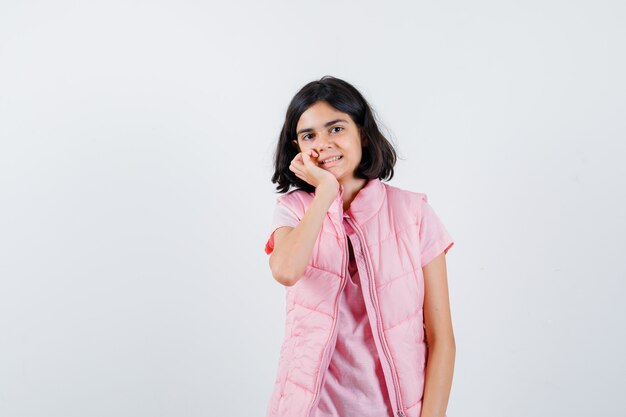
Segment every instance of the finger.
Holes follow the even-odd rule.
[[[304,172],[302,169],[302,165],[300,164],[299,166],[294,163],[293,162],[290,166],[289,164],[289,169],[296,174],[303,174]]]
[[[305,166],[305,165],[299,162],[292,162],[290,165],[290,167],[293,167],[293,169],[302,170]]]
[[[307,153],[303,153],[303,158],[305,165],[309,165],[313,164],[312,158],[310,154],[314,151],[313,150],[309,150],[305,152]]]
[[[319,164],[317,160],[317,156],[319,155],[315,150],[311,149],[307,152],[307,153],[306,157],[310,165],[308,166],[319,166]]]
[[[304,174],[300,172],[295,172],[295,175],[300,179],[306,182],[309,182],[305,180],[307,179],[306,178]]]

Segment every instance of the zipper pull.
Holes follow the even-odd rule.
[[[398,410],[397,414],[398,414],[399,417],[405,417],[405,415],[402,410]]]

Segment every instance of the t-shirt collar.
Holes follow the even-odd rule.
[[[374,178],[367,181],[363,188],[361,188],[352,201],[348,210],[344,214],[343,209],[343,195],[344,189],[343,185],[339,184],[339,191],[337,197],[333,202],[328,211],[331,213],[340,213],[354,219],[359,223],[363,223],[375,215],[380,209],[386,197],[386,192],[384,183],[379,178]]]

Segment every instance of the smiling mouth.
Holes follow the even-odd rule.
[[[334,157],[332,157],[320,162],[321,165],[332,162],[339,160],[344,156],[342,155]]]

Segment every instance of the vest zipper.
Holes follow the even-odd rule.
[[[356,233],[360,241],[361,248],[365,258],[368,277],[369,295],[375,312],[376,322],[376,327],[378,331],[378,336],[382,347],[390,370],[392,375],[393,389],[397,403],[397,417],[405,417],[403,410],[403,408],[396,371],[392,363],[391,356],[382,329],[381,320],[379,320],[379,311],[376,307],[377,305],[374,293],[375,290],[372,277],[373,277],[371,262],[367,249],[364,245],[365,241],[360,230],[350,218],[346,218]]]
[[[311,415],[317,403],[322,384],[325,379],[325,374],[330,362],[328,352],[330,346],[334,346],[336,342],[337,334],[338,308],[339,298],[347,282],[348,264],[348,259],[349,255],[348,248],[347,236],[344,232],[344,252],[342,269],[345,275],[341,277],[342,281],[338,292],[336,296],[334,306],[335,318],[333,321],[333,327],[331,331],[331,341],[325,348],[322,360],[322,364],[319,371],[320,375],[307,416],[311,417]]]

